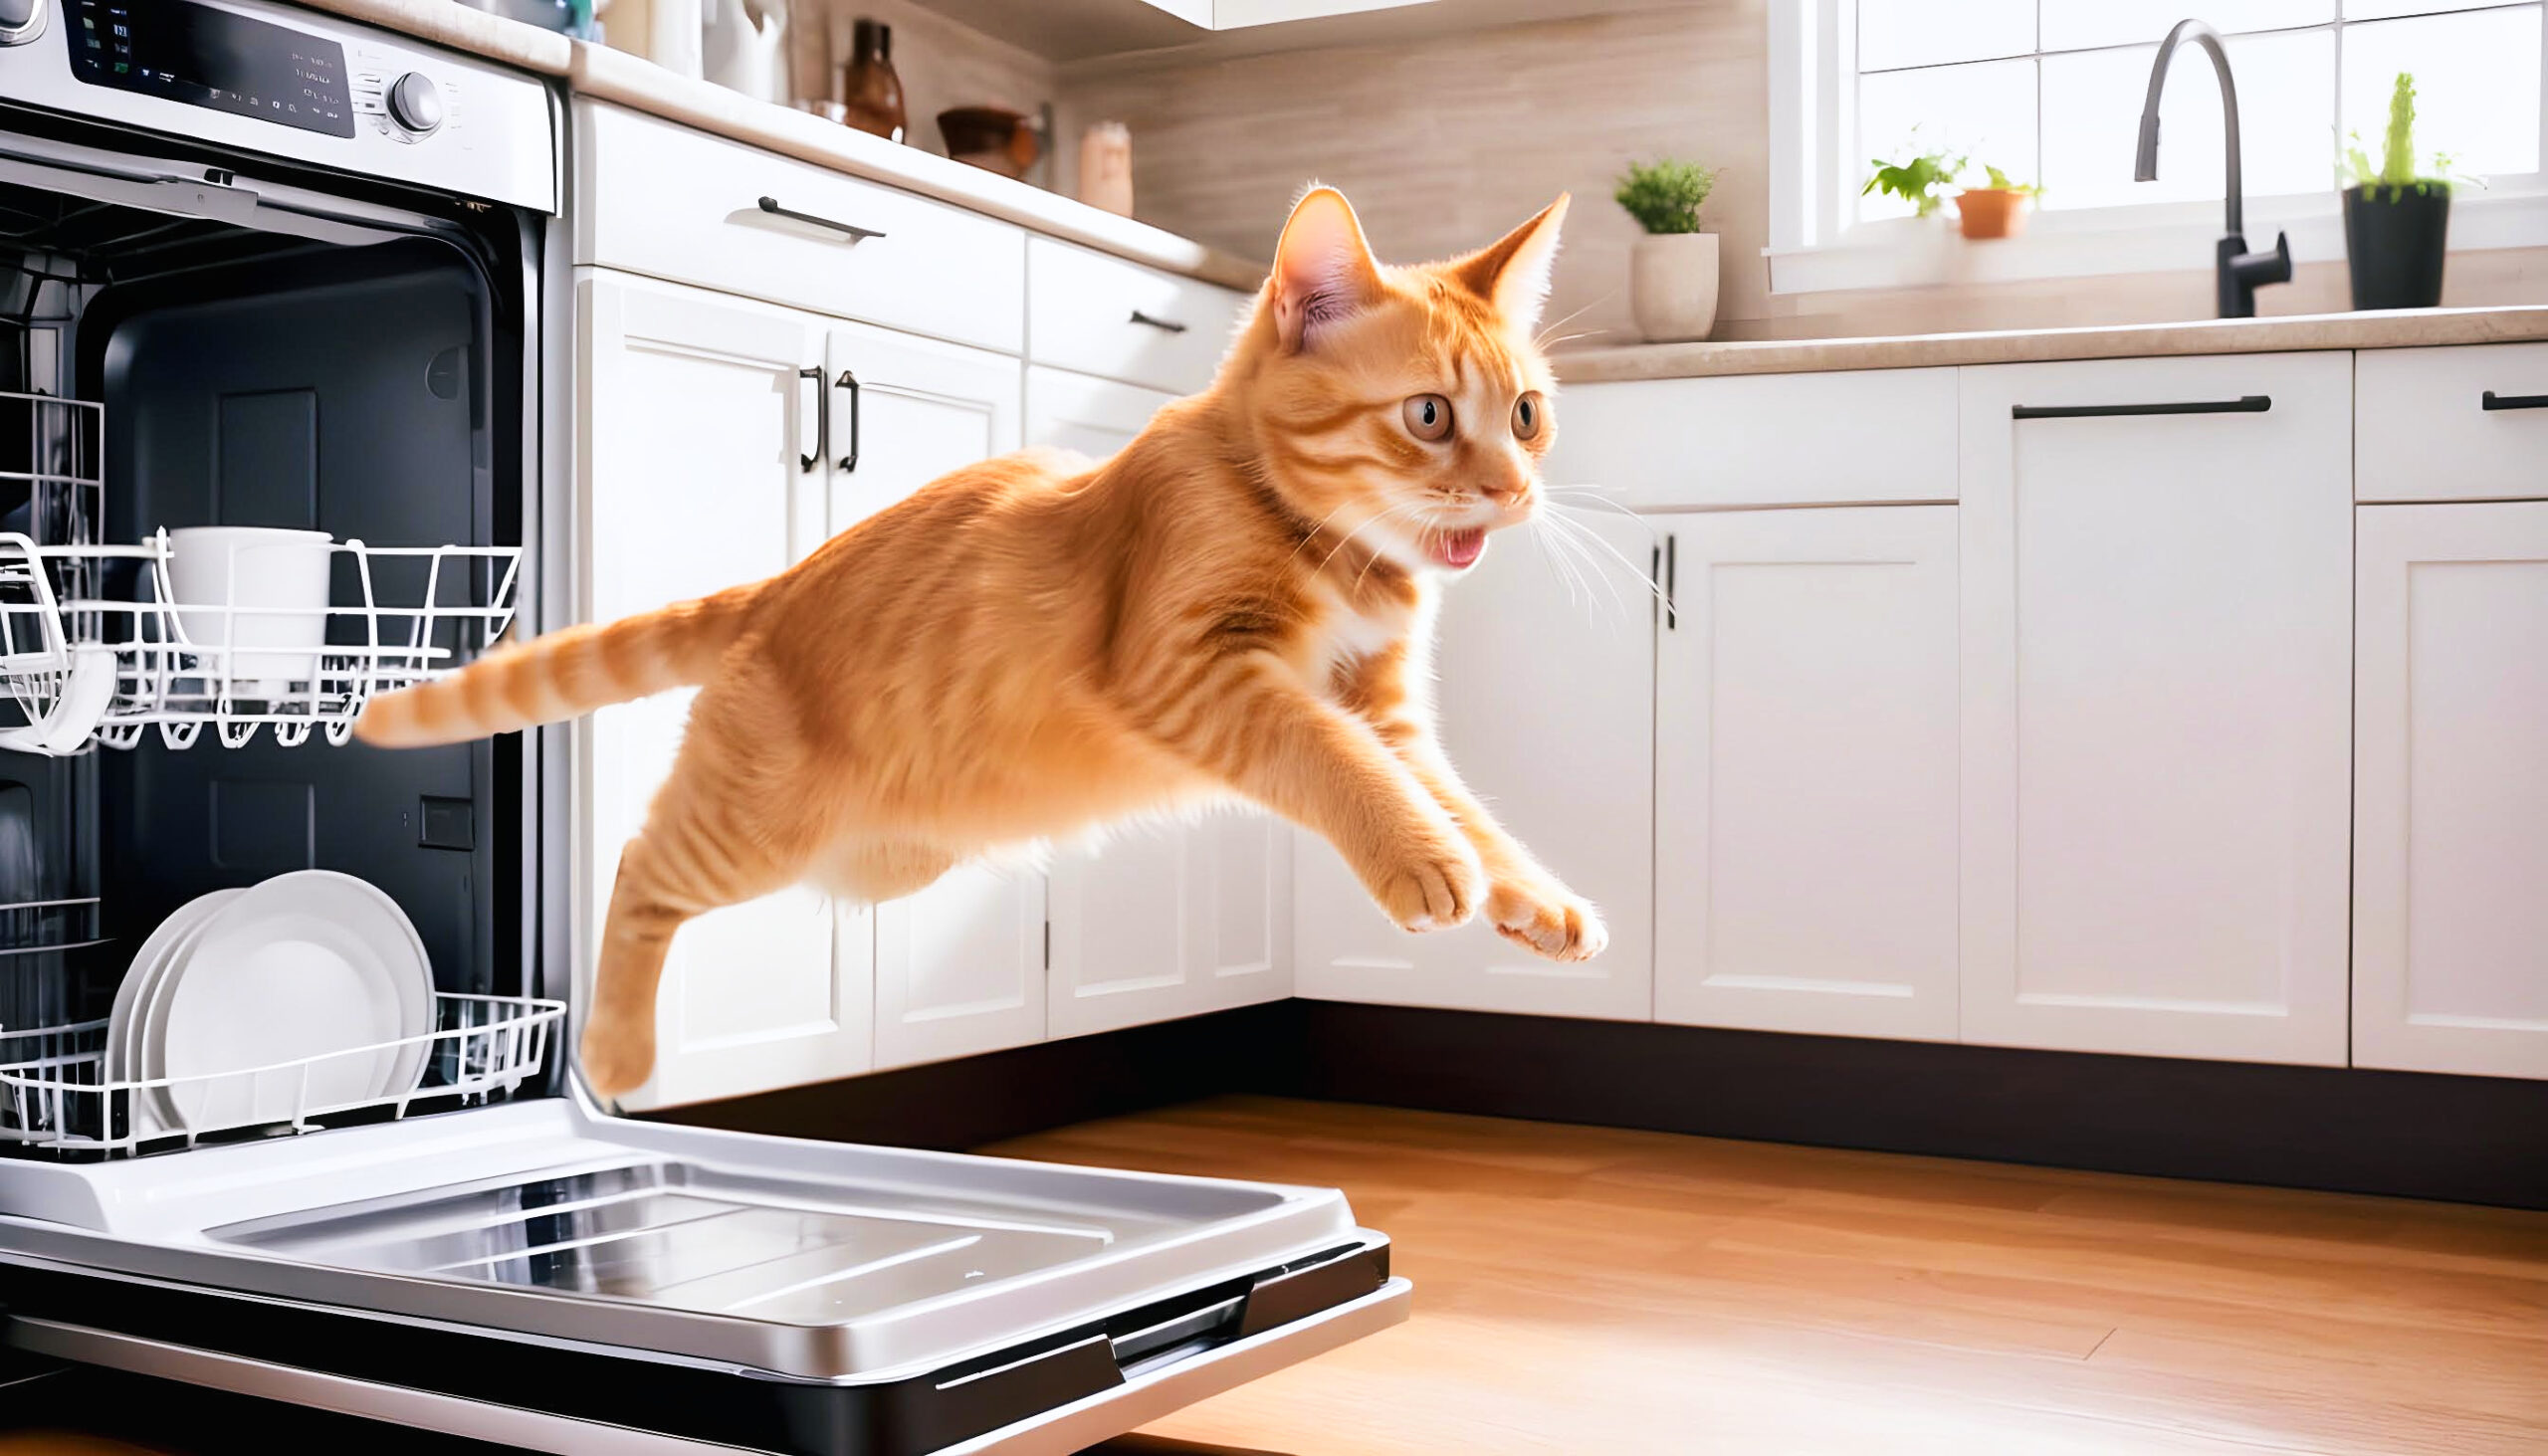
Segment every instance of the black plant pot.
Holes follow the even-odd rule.
[[[2343,190],[2342,203],[2351,279],[2352,305],[2356,311],[2438,307],[2442,296],[2450,198],[2449,187],[2439,183],[2420,187],[2356,186]]]

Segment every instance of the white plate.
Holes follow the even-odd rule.
[[[183,905],[153,931],[134,957],[117,990],[108,1021],[104,1082],[112,1085],[141,1079],[135,1052],[153,988],[196,930],[223,906],[247,892],[232,889],[209,893]],[[155,1089],[131,1098],[131,1115],[141,1136],[150,1136],[166,1129],[165,1118],[156,1117],[158,1097]]]
[[[360,1054],[327,1055],[430,1034],[435,1024],[430,962],[411,923],[387,895],[357,878],[325,871],[302,871],[268,880],[220,911],[168,976],[165,1015],[145,1015],[141,1058],[147,1073],[174,1079],[165,1096],[176,1126],[205,1130],[288,1120],[298,1113],[395,1096],[413,1089],[422,1078],[430,1046],[422,1041]],[[222,1075],[294,1062],[303,1064],[257,1075]]]

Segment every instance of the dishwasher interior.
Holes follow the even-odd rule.
[[[522,556],[521,356],[485,259],[451,236],[300,223],[286,232],[0,180],[0,678],[10,690],[0,702],[0,1156],[113,1157],[486,1102],[540,1084],[556,1008],[529,998],[522,750],[518,739],[389,752],[346,740],[363,701],[479,652],[511,621]],[[348,875],[387,898],[414,928],[436,994],[417,1084],[379,1097],[333,1074],[377,1047],[190,1086],[151,1066],[119,1066],[108,1042],[119,985],[156,929],[200,898],[314,869]],[[260,576],[302,571],[323,617],[257,605]],[[267,557],[197,527],[244,527],[312,547]],[[226,549],[227,591],[202,602],[203,554]],[[276,630],[308,634],[309,654],[246,651]],[[185,1120],[153,1114],[174,1101],[195,1104]]]

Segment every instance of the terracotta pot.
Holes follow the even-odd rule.
[[[2026,214],[2025,204],[2030,194],[2015,189],[1986,188],[1962,190],[1956,199],[1963,237],[1976,240],[2015,237],[2023,231]]]
[[[1650,342],[1699,340],[1705,338],[1713,327],[1718,304],[1720,269],[1719,237],[1713,233],[1647,234],[1636,239],[1631,256],[1630,300],[1632,314],[1643,337]]]

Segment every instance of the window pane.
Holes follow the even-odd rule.
[[[2043,58],[2044,207],[2067,209],[2221,197],[2225,189],[2222,105],[2210,59],[2199,51],[2181,51],[2173,63],[2162,104],[2160,179],[2139,185],[2131,181],[2139,117],[2156,45]],[[2244,188],[2247,196],[2329,190],[2333,186],[2334,39],[2330,30],[2231,38],[2226,45],[2240,100]]]
[[[2030,59],[1958,65],[1864,76],[1859,81],[1858,115],[1859,148],[1851,160],[1860,186],[1873,171],[1868,159],[1898,160],[1915,151],[1942,147],[1971,154],[1977,172],[1984,161],[1999,165],[2017,181],[2029,180],[2035,172],[2035,62]],[[1860,218],[1907,216],[1914,209],[1887,195],[1860,198]]]
[[[2145,43],[2155,46],[2179,20],[2198,15],[2223,34],[2320,24],[2334,19],[2336,0],[2203,0],[2199,5],[2187,0],[2041,0],[2041,47],[2047,51]]]
[[[2027,54],[2035,49],[2034,0],[1858,0],[1858,68],[1861,72]]]
[[[2535,6],[2347,26],[2344,35],[2342,87],[2344,127],[2362,135],[2364,148],[2377,166],[2395,75],[2403,70],[2415,76],[2418,166],[2427,166],[2436,151],[2449,154],[2455,171],[2475,175],[2534,172],[2540,167],[2538,125],[2541,97],[2541,11]]]

